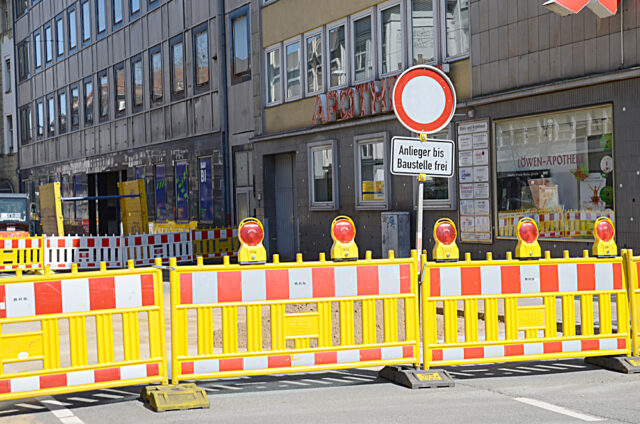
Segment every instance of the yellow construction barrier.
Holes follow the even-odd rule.
[[[638,356],[640,353],[640,285],[638,276],[640,263],[640,257],[634,256],[632,249],[623,250],[621,252],[625,267],[625,273],[628,279],[628,287],[630,304],[632,337],[633,356]]]
[[[17,269],[42,269],[44,261],[44,237],[26,237],[24,238],[12,238],[0,239],[0,271],[13,271]]]
[[[226,256],[236,256],[240,247],[240,243],[238,237],[238,227],[227,227],[225,228],[218,228],[206,230],[193,230],[192,235],[194,255],[203,257],[204,259],[213,258],[218,258]]]
[[[468,253],[462,262],[427,262],[422,291],[423,334],[425,367],[480,363],[629,354],[631,350],[627,290],[627,276],[623,269],[622,257],[593,258],[585,250],[583,258],[570,258],[566,250],[562,259],[551,259],[548,251],[543,259],[528,261],[513,260],[509,251],[506,260],[493,260],[490,253],[485,261],[471,261]],[[464,304],[464,332],[458,326],[458,303]],[[594,299],[597,299],[599,330],[594,329]],[[443,311],[443,326],[439,329],[435,314],[440,307]],[[580,323],[576,324],[576,299],[579,299]],[[481,330],[479,312],[484,315],[484,324]],[[498,315],[504,315],[504,326],[499,322]],[[612,316],[612,302],[616,307],[616,317]],[[558,331],[557,324],[560,320],[563,328]]]
[[[172,383],[187,380],[325,370],[371,366],[420,363],[417,272],[417,255],[404,259],[395,259],[392,251],[388,260],[372,260],[369,251],[365,259],[351,262],[328,262],[322,253],[318,262],[303,262],[301,254],[294,263],[280,263],[276,254],[273,263],[258,265],[229,265],[227,257],[223,265],[204,266],[200,257],[197,266],[177,267],[174,259],[170,261],[171,277]]]
[[[162,280],[161,272],[156,268],[134,269],[131,261],[127,270],[107,271],[103,265],[100,271],[78,273],[76,265],[70,274],[51,274],[47,267],[43,276],[23,276],[20,270],[14,278],[0,279],[0,401],[120,386],[153,383],[167,383],[168,377],[165,343]]]

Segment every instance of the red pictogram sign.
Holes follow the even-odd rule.
[[[399,121],[408,129],[416,133],[428,134],[437,132],[446,127],[453,117],[456,106],[456,95],[453,85],[447,76],[440,70],[434,67],[425,65],[419,65],[408,69],[398,78],[393,90],[392,100],[395,114]]]
[[[605,18],[613,16],[617,13],[621,0],[549,0],[544,3],[545,7],[562,16],[565,16],[578,13],[585,7],[587,7],[600,18]]]

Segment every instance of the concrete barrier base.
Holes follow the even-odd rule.
[[[407,366],[385,366],[377,375],[392,382],[412,389],[429,388],[452,387],[456,384],[445,370],[440,369],[422,370]]]
[[[585,363],[595,365],[606,369],[629,374],[640,373],[640,357],[612,356],[603,356],[599,357],[589,357],[585,358]]]

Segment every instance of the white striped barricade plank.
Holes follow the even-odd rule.
[[[0,401],[4,400],[149,383],[166,383],[168,379],[164,329],[162,279],[160,270],[148,268],[110,271],[76,272],[35,276],[18,274],[15,278],[0,280],[0,353]],[[42,361],[39,369],[34,369],[29,362]]]
[[[627,282],[621,258],[595,258],[586,256],[581,258],[569,258],[567,251],[563,259],[550,259],[548,253],[544,259],[532,261],[496,260],[474,261],[469,260],[453,263],[427,262],[422,294],[423,331],[425,367],[497,362],[630,354],[629,310],[627,300]],[[458,325],[458,304],[464,307],[464,331]],[[443,312],[443,323],[438,325],[437,318],[438,309]],[[576,305],[579,301],[579,319],[576,323]],[[499,322],[499,316],[504,316],[504,327]],[[481,316],[485,325],[479,326]],[[615,305],[615,317],[611,304]]]
[[[126,259],[134,261],[134,266],[149,266],[154,264],[155,258],[161,258],[163,263],[168,263],[170,257],[176,257],[179,263],[189,262],[193,261],[193,253],[191,243],[191,232],[181,232],[179,233],[148,234],[124,236],[124,244],[126,252]]]
[[[229,377],[234,376],[302,372],[371,366],[406,364],[420,365],[416,257],[412,258],[339,262],[301,262],[244,266],[238,265],[202,265],[201,259],[197,266],[177,267],[171,271],[172,357],[172,381]],[[197,340],[193,345],[188,344],[194,335]]]
[[[201,230],[193,230],[193,248],[194,256],[201,256],[205,259],[216,258],[227,256],[236,256],[239,248],[238,231],[237,227],[228,227],[228,228]]]
[[[43,251],[43,237],[25,237],[23,238],[0,238],[0,272],[5,271],[14,271],[18,269],[22,269],[26,270],[33,269],[42,269],[44,260]]]
[[[63,237],[49,236],[45,236],[45,265],[50,266],[54,270],[70,270],[74,263],[78,265],[78,269],[83,270],[100,269],[100,263],[104,262],[107,268],[124,268],[126,265],[126,259],[124,256],[126,252],[123,248],[123,238],[120,236],[67,236]]]

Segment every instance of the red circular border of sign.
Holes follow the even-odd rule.
[[[436,132],[445,127],[453,117],[455,98],[455,94],[451,83],[438,72],[429,67],[421,66],[417,68],[409,69],[399,77],[394,87],[393,94],[393,103],[395,114],[402,124],[408,129],[417,133],[431,133]],[[441,87],[445,95],[445,107],[443,113],[435,121],[428,123],[420,123],[409,118],[402,105],[402,94],[407,84],[413,79],[422,76],[433,78]]]

